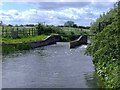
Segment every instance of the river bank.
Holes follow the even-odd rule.
[[[15,51],[22,50],[27,50],[32,49],[38,47],[49,45],[54,44],[58,41],[60,41],[61,37],[57,35],[51,35],[49,36],[45,39],[44,40],[36,39],[34,40],[36,41],[30,41],[30,40],[25,42],[17,43],[19,42],[15,43],[10,42],[12,43],[6,43],[2,42],[2,52],[3,54],[7,54]]]

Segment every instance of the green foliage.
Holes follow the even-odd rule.
[[[44,25],[40,23],[38,23],[38,25],[36,27],[38,34],[39,35],[43,34],[45,30],[44,27]]]
[[[49,35],[52,33],[57,33],[55,32],[59,31],[59,27],[53,26],[47,26],[49,25],[46,26],[40,23],[38,23],[38,26],[37,24],[36,28],[38,32],[38,35],[44,34]]]
[[[30,48],[30,44],[28,43],[22,43],[20,44],[12,45],[10,45],[6,46],[8,45],[3,45],[2,48],[2,55],[4,55],[16,52],[20,50],[29,50]]]
[[[64,26],[71,27],[75,26],[74,25],[74,22],[72,21],[68,21],[64,23]]]
[[[20,43],[22,44],[18,44],[9,46],[2,46],[2,55],[4,55],[16,52],[20,50],[29,50],[30,49],[30,45],[26,43]]]
[[[118,47],[120,44],[120,36],[118,36],[118,30],[116,29],[117,27],[117,23],[113,22],[115,23],[113,23],[105,28],[102,32],[97,34],[94,38],[92,44],[88,46],[87,51],[87,53],[93,56],[93,63],[95,64],[96,68],[96,70],[99,75],[105,83],[106,87],[119,87],[120,85],[117,80],[118,78],[118,68],[119,64],[118,66],[118,61],[120,61],[119,54],[120,56],[120,48]],[[115,73],[110,73],[113,72]]]
[[[114,21],[115,21],[115,16],[117,12],[116,10],[118,9],[115,8],[113,9],[112,9],[108,12],[105,14],[104,12],[102,16],[101,14],[100,16],[96,21],[91,23],[91,27],[90,30],[94,33],[96,33],[103,30],[106,26],[110,24]],[[99,29],[99,23],[101,23],[101,27]]]
[[[44,35],[39,35],[41,36],[32,36],[26,37],[19,39],[14,39],[7,37],[9,38],[2,38],[2,43],[14,44],[15,43],[22,43],[26,42],[24,43],[28,42],[39,41],[44,39],[48,36]]]
[[[75,28],[71,27],[64,27],[52,26],[44,25],[40,23],[38,23],[38,25],[36,27],[37,31],[38,29],[38,33],[39,35],[43,34],[47,35],[54,34],[58,34],[63,35],[62,38],[61,42],[62,41],[71,41],[76,39],[80,36],[74,36],[75,34],[79,35],[80,34],[86,34],[90,33],[90,30],[88,29]],[[68,22],[65,22],[69,24],[70,23],[72,26],[72,22],[74,24],[72,21],[68,21]]]
[[[92,43],[89,45],[88,45],[86,53],[92,56],[93,56],[93,62],[95,66],[96,70],[96,71],[98,75],[104,83],[105,87],[110,88],[119,88],[120,86],[120,81],[119,83],[120,79],[120,27],[119,29],[120,21],[120,6],[117,10],[118,14],[117,12],[116,15],[112,16],[114,17],[114,23],[112,20],[112,24],[108,25],[105,27],[104,28],[101,32],[97,33],[97,35],[92,39]],[[103,18],[106,17],[105,15]]]
[[[15,48],[17,48],[19,50],[29,50],[30,48],[30,44],[28,43],[19,43],[21,44],[17,44]]]

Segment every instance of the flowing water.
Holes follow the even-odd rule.
[[[2,87],[5,88],[97,88],[98,86],[94,73],[95,72],[93,63],[92,62],[92,57],[84,55],[85,50],[87,46],[84,45],[74,49],[69,49],[69,43],[56,43],[58,44],[42,47],[31,50],[18,52],[19,53],[12,54],[5,56],[3,56],[2,67]]]

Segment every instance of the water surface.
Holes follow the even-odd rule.
[[[58,44],[43,47],[37,48],[33,50],[23,51],[20,52],[15,54],[11,54],[3,57],[2,68],[3,72],[2,73],[2,87],[5,88],[94,88],[98,87],[96,80],[94,76],[94,66],[92,62],[92,58],[89,56],[84,55],[85,48],[88,46],[83,46],[73,49],[69,49],[69,43],[56,43]]]

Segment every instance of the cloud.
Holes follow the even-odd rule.
[[[79,9],[75,8],[68,8],[66,9],[61,9],[60,11],[48,10],[43,10],[31,9],[21,12],[19,12],[16,10],[0,11],[0,17],[2,17],[3,22],[7,23],[7,24],[11,22],[11,23],[18,24],[18,23],[20,24],[24,23],[25,24],[30,23],[45,22],[47,24],[53,24],[55,25],[64,24],[65,21],[71,20],[75,22],[76,22],[80,21],[78,22],[84,21],[84,23],[86,19],[90,20],[87,24],[87,26],[90,22],[92,18],[95,18],[96,15],[98,15],[91,12],[92,13],[88,13],[88,8],[85,9],[81,8],[82,9],[78,8]],[[92,17],[93,15],[94,17]]]
[[[110,10],[110,6],[112,8],[114,4],[114,2],[95,2],[91,4],[92,8],[104,9],[109,8]]]
[[[91,2],[91,0],[0,0],[3,2]],[[92,0],[92,2],[105,2],[105,0]],[[117,2],[119,0],[108,0],[110,1],[106,1],[109,2]]]
[[[3,4],[4,3],[0,2],[0,11],[2,8]]]
[[[41,3],[36,3],[39,9],[48,9],[46,10],[53,9],[66,8],[70,7],[73,8],[78,8],[86,6],[90,4],[90,2],[71,2],[73,3],[69,2],[39,2]]]
[[[94,20],[98,18],[101,13],[108,11],[109,7],[112,7],[113,3],[100,3],[96,2],[92,3],[88,2],[87,3],[83,2],[75,3],[68,3],[64,2],[64,3],[53,2],[50,2],[46,3],[41,3],[35,4],[37,3],[30,3],[39,8],[37,8],[33,9],[33,8],[22,11],[14,10],[16,9],[10,10],[0,10],[0,20],[7,24],[22,24],[35,23],[33,24],[40,22],[45,22],[47,24],[59,25],[63,25],[65,21],[71,20],[75,22],[76,24],[81,25],[90,25],[90,23],[94,21]],[[107,5],[104,5],[105,4]]]
[[[63,8],[70,8],[68,7],[73,8],[82,8],[86,7],[100,9],[107,9],[114,6],[112,5],[116,2],[94,2],[90,1],[92,2],[43,2],[35,3],[31,2],[30,4],[31,4],[39,9],[50,10],[57,10]]]

